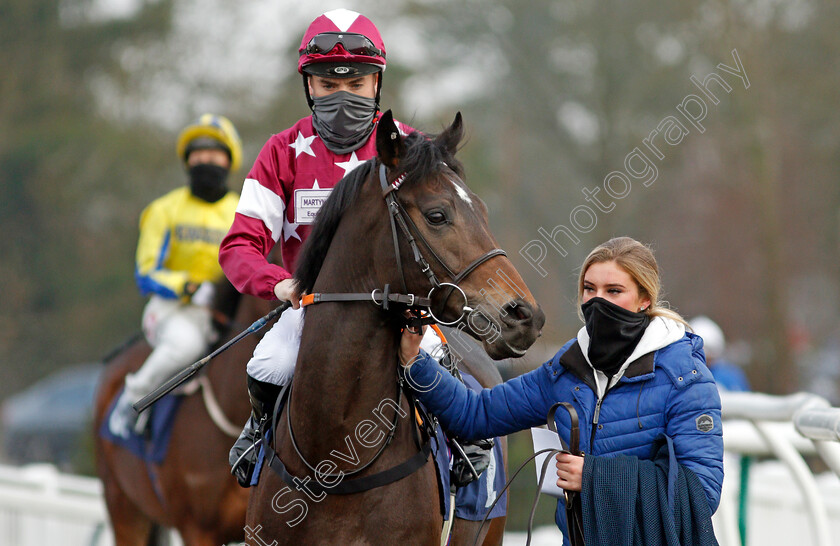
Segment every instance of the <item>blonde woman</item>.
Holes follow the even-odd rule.
[[[718,506],[723,478],[720,400],[712,375],[705,364],[701,338],[687,331],[685,321],[660,301],[661,288],[657,263],[650,248],[626,236],[609,240],[592,251],[581,268],[578,284],[579,315],[584,323],[576,338],[566,343],[554,357],[539,368],[496,387],[477,393],[466,390],[425,353],[418,354],[420,336],[404,333],[399,355],[408,379],[414,384],[420,399],[439,419],[446,429],[466,439],[503,435],[543,424],[550,406],[559,401],[571,402],[580,419],[580,449],[586,456],[556,455],[557,486],[569,491],[581,491],[586,544],[655,544],[677,532],[681,542],[716,544],[709,519]],[[667,481],[664,498],[656,499],[656,484],[647,490],[642,470],[652,468],[663,444],[683,482],[676,482],[676,472]],[[644,503],[662,501],[672,521],[682,519],[676,526],[631,513]],[[559,410],[555,419],[559,434],[568,443],[570,434],[570,418]],[[680,491],[678,483],[694,487],[695,497],[675,506],[674,491]],[[559,501],[555,519],[564,535],[564,544],[569,544],[564,503]],[[685,523],[686,508],[699,522],[692,531]],[[639,481],[634,485],[627,481],[627,469],[635,469]],[[603,472],[613,473],[604,480]],[[701,536],[684,536],[696,532]]]

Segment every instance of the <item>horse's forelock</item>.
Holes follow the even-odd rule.
[[[427,136],[419,132],[415,132],[406,137],[406,152],[400,163],[400,170],[407,174],[405,183],[409,185],[433,178],[441,171],[442,167],[447,166],[463,178],[463,165],[448,150],[445,146],[441,145],[434,136]]]

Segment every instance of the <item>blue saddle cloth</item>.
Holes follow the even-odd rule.
[[[145,435],[138,435],[132,429],[127,438],[114,435],[108,425],[111,414],[122,391],[112,401],[99,430],[100,436],[112,443],[126,449],[142,460],[159,465],[165,458],[171,436],[173,422],[184,396],[167,394],[146,411],[151,412]]]

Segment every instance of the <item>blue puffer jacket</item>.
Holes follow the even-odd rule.
[[[636,456],[644,460],[653,459],[654,440],[664,433],[672,440],[678,462],[695,473],[702,483],[712,514],[718,507],[723,479],[723,448],[719,394],[702,352],[702,339],[687,332],[681,339],[635,360],[624,369],[624,375],[599,401],[593,372],[584,356],[577,340],[571,340],[550,360],[535,370],[480,393],[469,391],[426,354],[410,367],[406,375],[422,402],[436,415],[447,430],[466,439],[499,436],[544,424],[550,406],[557,401],[572,402],[580,419],[580,449],[587,455],[612,457],[617,455]],[[558,431],[568,444],[570,422],[568,413],[560,409],[555,416]],[[556,522],[565,535],[565,512],[562,503],[558,503]]]

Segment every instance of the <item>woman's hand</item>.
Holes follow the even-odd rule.
[[[289,301],[294,309],[298,309],[300,306],[300,296],[298,292],[296,280],[292,278],[288,278],[275,285],[274,289],[274,293],[278,300],[285,301]]]
[[[555,456],[556,460],[557,476],[557,486],[566,490],[573,491],[580,491],[582,486],[583,457],[573,455],[566,453],[557,453]]]
[[[406,327],[403,331],[399,351],[399,357],[401,364],[405,367],[410,366],[417,357],[419,353],[420,346],[423,335],[427,326],[423,326],[421,332],[419,334],[412,331],[410,328]]]

